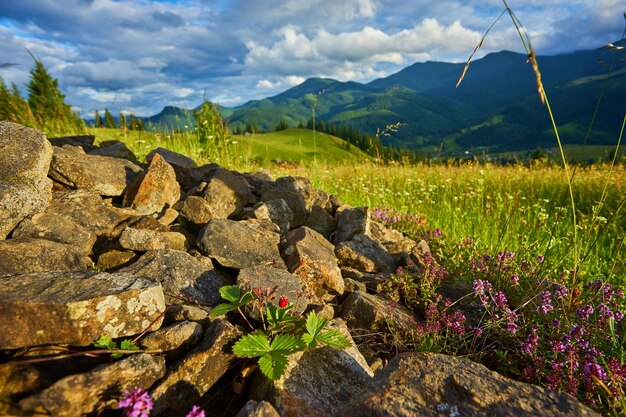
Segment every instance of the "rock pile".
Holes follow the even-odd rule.
[[[123,392],[140,387],[149,391],[154,401],[153,416],[183,416],[195,404],[212,404],[206,415],[223,415],[230,405],[213,400],[234,388],[242,370],[251,368],[232,354],[232,344],[242,335],[238,327],[224,318],[213,318],[207,313],[220,302],[219,287],[232,284],[248,287],[272,288],[295,302],[295,312],[315,310],[349,338],[352,346],[342,351],[326,347],[293,355],[282,378],[272,382],[258,372],[247,378],[247,388],[237,387],[239,416],[316,416],[339,415],[414,416],[595,415],[571,397],[506,379],[474,363],[442,355],[411,353],[398,356],[375,375],[382,362],[373,351],[364,356],[350,335],[382,331],[392,323],[402,329],[416,321],[409,311],[390,307],[389,301],[375,291],[400,264],[421,263],[428,245],[410,239],[371,220],[368,208],[343,205],[339,199],[313,187],[307,178],[297,177],[272,178],[267,172],[239,173],[211,164],[199,167],[189,158],[161,148],[149,153],[146,164],[141,164],[121,142],[109,141],[95,147],[91,136],[46,139],[39,131],[0,121],[0,415],[119,415],[112,411]],[[113,362],[85,354],[54,356],[59,347],[82,353],[87,350],[99,337],[136,338],[143,351]]]

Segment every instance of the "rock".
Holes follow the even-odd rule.
[[[70,187],[82,189],[90,189],[106,196],[120,196],[141,171],[140,167],[127,160],[103,156],[82,154],[65,148],[54,147],[52,161],[49,174],[51,178]]]
[[[338,350],[328,347],[324,347],[289,356],[289,365],[284,375],[276,381],[271,381],[264,377],[256,385],[251,387],[252,393],[252,398],[258,400],[263,399],[272,403],[283,417],[308,416],[320,417],[333,415],[337,412],[339,404],[344,404],[362,392],[363,388],[370,383],[373,373],[360,353],[354,345],[345,325],[339,318],[329,323],[329,328],[339,329],[348,339],[351,343],[350,347],[344,350]]]
[[[9,122],[0,121],[0,240],[4,239],[23,218],[43,210],[49,204],[51,197],[52,183],[47,177],[52,155],[52,147],[41,132]]]
[[[128,188],[124,197],[123,205],[134,209],[141,214],[145,214],[160,213],[164,208],[173,206],[180,198],[180,188],[174,170],[159,154],[155,154],[149,166]]]
[[[100,253],[98,256],[96,266],[98,270],[110,272],[129,265],[139,258],[139,255],[133,251],[129,250],[117,250],[113,249]]]
[[[303,177],[283,177],[278,179],[265,190],[262,194],[262,201],[268,201],[276,199],[283,199],[288,205],[294,216],[290,226],[293,228],[303,226],[309,214],[310,209],[315,202],[318,195],[317,190],[314,189],[308,179]]]
[[[350,329],[354,331],[363,330],[370,332],[383,331],[392,333],[397,332],[405,333],[411,331],[415,326],[417,322],[411,313],[405,308],[392,301],[379,296],[369,294],[359,291],[355,291],[346,298],[339,308],[340,316],[347,324]]]
[[[367,292],[367,287],[365,283],[349,278],[345,278],[344,280],[344,284],[345,292],[349,294],[358,291],[363,292]]]
[[[236,328],[226,321],[217,319],[206,332],[201,343],[191,353],[168,368],[166,375],[152,393],[155,405],[151,415],[160,416],[185,415],[211,387],[230,367],[230,363],[235,357],[230,346],[241,334]]]
[[[44,212],[66,217],[78,225],[93,232],[99,236],[109,233],[123,218],[111,204],[104,202],[97,192],[88,190],[74,190],[70,191],[55,191],[50,205]]]
[[[146,160],[149,164],[157,153],[174,169],[176,176],[178,182],[183,189],[186,190],[194,183],[193,172],[197,167],[196,163],[190,158],[181,154],[160,147],[153,150],[146,156]]]
[[[322,299],[330,299],[336,295],[341,295],[344,290],[344,282],[334,254],[334,246],[321,235],[308,227],[304,226],[287,233],[281,244],[281,253],[290,272],[304,280],[311,291]]]
[[[186,243],[186,239],[183,234],[176,232],[163,232],[147,229],[140,229],[132,227],[126,227],[120,236],[119,241],[121,248],[139,251],[159,250],[166,249],[185,250]]]
[[[216,168],[211,174],[204,191],[201,196],[209,203],[210,210],[215,219],[225,219],[237,216],[245,206],[256,203],[256,199],[252,193],[249,185],[244,177],[235,174],[223,168]]]
[[[240,269],[260,265],[271,264],[277,268],[287,269],[279,253],[278,246],[280,238],[278,234],[255,227],[255,223],[251,220],[238,222],[230,220],[214,219],[209,221],[198,237],[198,247],[203,254],[217,261],[223,266]]]
[[[188,196],[185,200],[177,204],[176,208],[180,211],[181,219],[181,224],[185,225],[190,230],[196,232],[198,231],[214,218],[210,204],[203,198],[198,196]]]
[[[404,254],[410,254],[418,243],[406,237],[400,232],[392,229],[388,229],[378,222],[371,222],[371,227],[370,229],[371,237],[378,241],[393,258],[396,262],[400,260]]]
[[[168,207],[164,210],[162,215],[158,218],[158,222],[165,226],[169,226],[170,225],[176,221],[180,213],[176,210]]]
[[[259,401],[249,400],[244,406],[237,414],[235,417],[280,417],[280,416],[274,407],[269,403],[265,401]]]
[[[183,251],[167,249],[165,250],[153,250],[146,253],[134,263],[119,271],[125,273],[153,278],[159,281],[163,287],[167,304],[185,302],[190,304],[197,303],[208,306],[212,306],[222,302],[219,293],[219,288],[229,283],[217,273],[214,268],[210,267]]]
[[[474,417],[483,416],[495,417],[522,416],[554,417],[561,416],[599,416],[566,393],[559,393],[532,385],[508,379],[488,369],[484,366],[464,359],[437,354],[412,352],[399,355],[378,373],[366,392],[343,408],[341,415],[350,417],[357,416],[428,416],[437,417],[447,415]]]
[[[192,346],[196,344],[202,336],[202,326],[197,323],[189,321],[183,321],[160,329],[153,332],[149,333],[141,339],[139,343],[142,348],[148,350],[161,350],[165,353],[168,360],[174,359],[180,356]]]
[[[152,330],[158,329],[162,321],[159,316],[165,309],[162,286],[156,281],[119,273],[113,274],[89,272],[58,272],[56,273],[39,273],[0,278],[0,316],[4,318],[0,322],[0,349],[13,349],[22,347],[56,343],[78,345],[89,345],[101,336],[106,335],[114,338],[134,335],[143,331],[155,320]]]
[[[136,156],[133,153],[123,142],[116,140],[112,140],[108,141],[104,141],[99,144],[100,147],[92,150],[84,149],[90,155],[96,155],[103,156],[112,157],[120,159],[124,159],[134,163],[138,163]]]
[[[25,239],[11,239],[0,242],[0,277],[36,272],[67,271],[82,271],[90,269],[93,265],[91,260],[82,249],[76,246],[65,244],[43,239],[23,238]]]
[[[269,288],[272,295],[267,301],[277,306],[280,297],[287,297],[290,302],[294,303],[293,313],[302,314],[309,304],[318,302],[317,298],[309,289],[306,284],[301,278],[286,271],[277,269],[270,266],[257,266],[242,269],[237,278],[237,284],[246,291],[252,289],[260,287],[263,292]],[[260,318],[257,308],[250,308],[249,313],[255,320]]]
[[[311,209],[311,211],[304,225],[314,230],[319,233],[323,236],[329,241],[334,232],[335,233],[337,226],[337,222],[334,217],[329,214],[327,210],[318,205],[314,205]]]
[[[23,220],[13,232],[11,236],[15,239],[36,238],[49,240],[74,246],[82,250],[83,254],[89,254],[96,241],[97,237],[95,233],[79,225],[67,217],[53,212],[43,212],[31,216]]]
[[[54,146],[58,147],[62,147],[68,145],[82,148],[84,152],[88,152],[98,148],[94,145],[95,135],[76,135],[74,136],[66,136],[62,137],[48,138],[49,142]]]
[[[165,319],[169,322],[192,321],[200,324],[204,327],[208,326],[212,319],[207,310],[193,305],[186,305],[178,304],[172,306],[166,313]]]
[[[390,273],[395,270],[395,261],[378,242],[367,236],[363,235],[355,235],[352,240],[340,243],[335,249],[335,254],[339,261],[339,265],[354,268],[363,272],[381,272]]]
[[[123,393],[140,387],[147,389],[165,374],[165,361],[163,357],[146,354],[137,354],[114,363],[101,366],[87,373],[69,376],[58,381],[48,388],[35,395],[20,401],[19,405],[26,411],[49,413],[51,415],[61,417],[72,417],[102,411],[107,408],[115,408]]]
[[[293,219],[294,215],[293,213],[285,201],[281,199],[276,199],[258,203],[251,209],[249,214],[251,218],[269,220],[279,226],[280,232],[282,235],[290,230],[290,223]]]
[[[335,216],[337,223],[337,227],[333,242],[336,245],[350,240],[356,235],[370,235],[370,210],[366,207],[353,208],[347,205],[343,205],[337,209]]]

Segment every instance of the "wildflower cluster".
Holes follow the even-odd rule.
[[[117,409],[121,409],[124,416],[131,417],[148,417],[153,407],[153,400],[148,392],[140,387],[132,391],[127,391],[123,394],[123,398],[117,403]],[[194,405],[191,410],[187,413],[185,417],[205,417],[205,413],[199,406]]]
[[[371,210],[371,218],[387,227],[401,230],[406,234],[414,238],[422,238],[429,233],[426,229],[426,217],[422,215],[415,215],[377,206]],[[441,237],[441,230],[437,229],[437,237]]]

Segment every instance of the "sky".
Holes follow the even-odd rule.
[[[25,92],[33,62],[29,53],[44,63],[71,105],[83,117],[90,117],[95,110],[110,109],[115,115],[121,112],[144,116],[156,114],[167,104],[192,109],[206,99],[227,106],[239,105],[249,100],[275,95],[312,77],[328,77],[343,81],[366,82],[392,74],[413,63],[429,61],[464,62],[489,27],[505,8],[501,0],[178,0],[0,0],[0,63],[17,64],[0,69],[0,75],[7,84],[14,82]],[[527,31],[538,55],[553,54],[600,47],[621,38],[625,22],[623,0],[507,0]],[[505,15],[493,27],[477,56],[505,49],[522,52],[523,48],[510,19]]]

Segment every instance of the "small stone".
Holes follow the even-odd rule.
[[[140,257],[136,252],[129,250],[117,250],[113,249],[99,254],[97,260],[96,267],[100,270],[110,272],[131,264]]]
[[[120,245],[125,249],[140,251],[157,250],[166,249],[185,250],[186,244],[186,239],[183,234],[175,232],[162,232],[146,229],[139,229],[132,227],[126,227],[120,236],[119,241]]]

